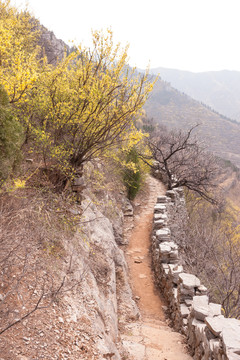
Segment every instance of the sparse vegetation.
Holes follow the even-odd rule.
[[[0,335],[4,335],[15,326],[21,324],[38,310],[43,310],[61,302],[64,293],[75,290],[77,295],[89,266],[92,266],[89,283],[99,285],[102,294],[110,291],[108,286],[118,271],[120,275],[125,263],[117,251],[116,239],[121,237],[120,223],[114,227],[115,239],[109,221],[122,220],[119,215],[126,200],[124,185],[129,199],[134,199],[142,184],[149,167],[157,167],[166,174],[169,189],[183,185],[211,202],[215,201],[209,191],[216,185],[215,178],[217,168],[215,159],[192,138],[192,130],[170,132],[161,128],[140,111],[155,84],[149,80],[148,73],[141,75],[127,65],[127,48],[121,49],[120,44],[114,45],[112,31],[93,33],[93,46],[91,50],[79,46],[73,48],[52,64],[42,55],[38,44],[41,28],[27,11],[19,12],[6,1],[0,1],[0,167],[0,314],[1,318]],[[184,239],[188,254],[195,259],[187,265],[211,285],[212,298],[222,302],[226,315],[240,317],[238,309],[240,294],[239,284],[239,231],[236,205],[220,210],[204,204],[198,198],[196,207],[190,212]],[[184,114],[189,103],[188,96],[181,97],[165,83],[164,93],[154,112],[159,105],[161,122],[164,116],[163,106],[169,106],[172,124],[179,120],[179,113],[175,111],[174,102],[178,103]],[[90,242],[92,228],[84,225],[95,221],[101,223],[104,216],[106,221],[102,226],[100,233],[107,229],[113,238],[112,258],[107,259],[107,241],[102,247],[101,236],[95,235],[95,244]],[[74,180],[80,180],[85,199],[81,206],[82,194],[73,194],[73,184]],[[96,306],[95,312],[105,326],[109,319]],[[226,160],[224,165],[236,174],[234,181],[239,179],[238,169]],[[232,124],[236,131],[232,139],[235,146],[238,124]],[[229,123],[225,121],[221,134],[228,128]],[[91,217],[85,219],[84,214],[89,208]],[[204,117],[205,112],[201,110],[198,118]],[[199,113],[193,105],[193,114]],[[18,170],[15,166],[18,160],[20,165]],[[201,246],[200,254],[194,253]],[[80,322],[75,321],[79,330]],[[92,325],[93,316],[88,322]],[[222,181],[228,180],[226,174]],[[213,121],[212,130],[216,130]]]
[[[239,167],[240,165],[240,144],[239,140],[240,128],[240,123],[235,123],[214,112],[210,109],[175,89],[170,84],[159,79],[155,85],[152,93],[144,107],[149,117],[153,118],[159,125],[167,126],[170,129],[179,129],[186,131],[196,124],[200,124],[197,130],[197,135],[199,140],[204,142],[207,149],[216,155],[229,160]]]
[[[93,33],[93,46],[91,50],[81,47],[76,47],[53,64],[49,64],[37,45],[41,29],[38,22],[33,19],[27,11],[21,12],[11,6],[9,1],[0,1],[0,74],[2,83],[0,89],[0,179],[1,183],[0,202],[0,270],[1,274],[0,295],[0,308],[1,320],[0,335],[4,336],[33,316],[39,309],[43,311],[54,305],[61,303],[64,293],[77,291],[81,286],[84,275],[88,268],[84,253],[91,263],[91,270],[99,283],[107,281],[108,273],[105,253],[101,254],[102,247],[90,244],[88,231],[85,233],[88,221],[99,221],[94,218],[86,221],[83,214],[90,206],[94,208],[96,203],[109,218],[114,219],[119,213],[118,208],[104,177],[101,165],[103,159],[109,159],[120,168],[123,164],[122,154],[141,142],[144,137],[142,130],[137,130],[134,124],[135,118],[151,91],[153,84],[147,80],[147,75],[137,75],[134,69],[130,69],[127,64],[127,48],[121,49],[120,44],[114,45],[112,31]],[[71,182],[76,175],[85,179],[89,200],[88,204],[82,207],[76,202],[77,198],[72,192]],[[93,168],[92,178],[83,175],[83,164]],[[23,160],[18,171],[12,167],[22,152]],[[104,216],[100,212],[99,219]]]
[[[47,308],[60,297],[62,293],[79,286],[81,276],[76,280],[73,269],[74,263],[70,254],[64,250],[64,239],[71,239],[75,232],[73,215],[67,212],[66,206],[70,205],[69,200],[62,200],[51,192],[45,191],[28,190],[23,187],[11,192],[1,192],[0,197],[0,239],[1,247],[0,260],[1,282],[0,291],[1,297],[0,306],[1,320],[0,335],[38,310]]]
[[[216,207],[196,197],[192,194],[188,194],[187,199],[187,215],[177,214],[178,222],[174,232],[175,239],[184,255],[184,260],[189,272],[197,275],[208,289],[211,300],[221,304],[226,317],[231,317],[240,318],[240,289],[239,285],[240,279],[240,238],[239,217],[239,208],[235,206],[232,202],[221,203],[221,206]]]
[[[20,124],[14,117],[11,112],[9,105],[8,96],[0,83],[0,186],[7,177],[11,170],[13,165],[20,156],[20,148],[22,144],[23,138],[23,130]]]
[[[133,200],[138,192],[140,188],[142,179],[141,178],[142,176],[139,161],[140,163],[140,159],[136,148],[133,148],[128,151],[126,161],[126,165],[124,169],[124,172],[123,177],[124,183],[127,189],[127,195],[130,200]]]
[[[205,199],[211,202],[215,202],[213,195],[211,195],[211,191],[217,187],[217,177],[220,172],[216,159],[212,154],[207,152],[195,137],[193,137],[193,130],[197,127],[195,126],[186,131],[176,130],[168,131],[165,127],[160,127],[148,140],[148,144],[151,154],[149,157],[142,155],[142,159],[150,165],[154,171],[162,174],[167,184],[168,189],[170,190],[177,187],[184,187],[196,193]],[[154,159],[153,164],[149,163],[148,159],[152,157]]]

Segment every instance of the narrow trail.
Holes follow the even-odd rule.
[[[162,307],[164,302],[154,285],[154,280],[151,268],[151,259],[149,251],[150,245],[150,236],[152,227],[153,209],[158,195],[163,195],[165,191],[164,185],[152,177],[148,177],[148,185],[147,198],[142,200],[139,205],[138,214],[134,216],[134,225],[131,231],[128,223],[125,234],[129,239],[129,244],[126,253],[130,276],[130,280],[134,296],[137,300],[141,315],[141,320],[127,325],[124,332],[121,337],[125,347],[129,352],[131,356],[131,360],[188,360],[192,359],[187,353],[186,347],[184,343],[184,338],[178,333],[173,331],[167,324]]]

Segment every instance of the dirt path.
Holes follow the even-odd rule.
[[[165,190],[163,185],[153,178],[149,176],[148,183],[147,199],[145,199],[145,204],[140,198],[141,204],[139,205],[138,214],[134,218],[134,226],[131,231],[127,231],[125,236],[129,236],[129,245],[126,252],[130,275],[130,279],[134,295],[138,302],[141,315],[141,319],[137,322],[132,323],[127,326],[122,337],[124,345],[128,350],[133,360],[187,360],[192,359],[186,352],[186,348],[183,337],[178,333],[174,332],[167,324],[162,307],[164,303],[154,286],[153,274],[151,270],[151,260],[149,252],[153,213],[153,208],[158,195],[164,194]],[[136,202],[140,201],[137,198]]]

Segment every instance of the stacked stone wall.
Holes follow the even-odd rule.
[[[211,359],[218,360],[233,360],[240,359],[240,321],[236,319],[226,318],[221,314],[221,305],[210,302],[207,289],[195,275],[184,272],[179,252],[178,245],[174,242],[171,233],[171,227],[175,226],[170,215],[175,207],[180,207],[175,213],[186,213],[183,190],[181,188],[165,192],[167,196],[158,196],[156,204],[154,208],[154,215],[152,237],[152,254],[153,266],[155,271],[157,284],[165,298],[168,304],[169,317],[170,317],[173,327],[186,335],[187,339],[193,359],[200,360],[207,360]]]

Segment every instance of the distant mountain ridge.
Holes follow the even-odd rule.
[[[240,71],[231,71],[227,70],[196,73],[172,69],[158,67],[160,68],[150,69],[150,73],[155,75],[159,74],[162,80],[170,82],[173,87],[180,91],[185,93],[194,99],[204,103],[220,113],[234,120],[240,121]]]
[[[178,127],[188,129],[192,125],[201,124],[198,129],[198,135],[208,144],[210,149],[218,155],[233,162],[240,168],[240,124],[236,124],[216,113],[204,105],[177,90],[170,85],[170,83],[159,79],[156,84],[150,97],[145,105],[148,117],[152,117],[158,122],[166,125],[170,127]],[[54,34],[41,26],[41,34],[40,45],[47,57],[49,62],[54,64],[57,60],[62,58],[65,52],[69,53],[71,50],[63,41],[56,38]],[[158,74],[159,69],[153,69],[151,73],[157,72]]]
[[[152,92],[144,107],[146,111],[148,118],[152,118],[160,124],[165,125],[171,128],[176,128],[187,129],[197,124],[201,124],[196,130],[197,137],[204,141],[206,147],[217,155],[223,158],[231,161],[240,168],[240,123],[234,122],[219,114],[187,95],[182,93],[174,88],[167,82],[159,79],[156,83]]]
[[[39,41],[39,45],[41,48],[41,56],[42,56],[46,55],[47,59],[50,64],[56,64],[57,61],[62,59],[63,58],[65,53],[69,53],[71,50],[70,48],[63,40],[56,38],[55,34],[51,31],[50,31],[45,27],[43,25],[39,24],[40,36]]]

